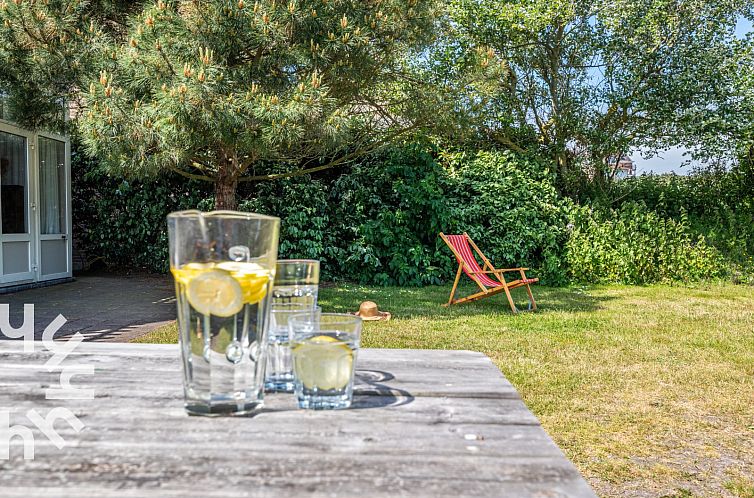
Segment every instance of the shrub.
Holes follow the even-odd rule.
[[[330,228],[330,212],[328,204],[328,185],[307,175],[273,182],[261,182],[254,185],[251,190],[254,197],[239,202],[239,210],[267,214],[281,218],[281,227],[279,253],[281,259],[303,258],[320,260],[321,266],[322,278],[331,279],[338,275],[338,261],[341,256],[342,250]]]
[[[729,171],[716,169],[696,171],[687,176],[667,175],[645,175],[619,184],[619,197],[624,202],[645,202],[648,208],[667,218],[680,219],[685,215],[692,235],[704,237],[707,243],[719,250],[737,281],[750,281],[754,272],[754,199],[751,194],[754,189],[754,168],[743,162]]]
[[[498,267],[527,266],[546,284],[559,285],[571,282],[615,282],[639,284],[664,281],[687,281],[731,275],[738,282],[754,281],[754,202],[746,188],[754,185],[754,175],[744,170],[700,173],[688,177],[650,176],[620,182],[616,187],[619,200],[614,207],[580,206],[558,195],[550,169],[535,158],[497,151],[443,152],[417,143],[387,150],[364,159],[335,176],[302,176],[244,186],[238,209],[281,217],[280,258],[310,258],[322,261],[322,278],[329,280],[345,279],[366,284],[415,286],[441,283],[453,278],[456,262],[437,234],[467,232]],[[213,209],[210,185],[168,175],[145,183],[111,178],[98,172],[95,162],[73,151],[75,233],[91,258],[98,257],[114,268],[167,271],[167,241],[165,216],[174,209]]]
[[[452,262],[438,240],[438,233],[447,227],[452,216],[453,202],[446,196],[447,184],[445,172],[435,160],[431,152],[418,146],[408,146],[387,151],[363,161],[336,181],[330,199],[333,210],[333,229],[343,250],[338,273],[348,279],[381,285],[421,285],[439,283],[451,272]]]
[[[509,152],[492,152],[483,151],[470,154],[465,152],[445,155],[452,180],[452,189],[450,197],[455,207],[452,229],[457,232],[467,231],[491,260],[500,267],[525,266],[537,268],[539,276],[544,283],[563,284],[566,280],[566,269],[561,250],[567,238],[566,230],[568,201],[559,197],[554,186],[554,177],[546,166],[531,158],[523,158]]]
[[[417,285],[439,283],[453,276],[455,263],[450,252],[438,236],[438,232],[459,233],[467,231],[493,261],[499,266],[526,265],[536,268],[544,282],[559,284],[566,281],[565,267],[560,255],[566,236],[566,201],[559,199],[549,170],[535,161],[504,152],[452,153],[441,154],[415,145],[392,150],[363,162],[338,179],[334,186],[330,201],[337,213],[333,216],[345,256],[339,275],[363,283]]]
[[[81,241],[87,253],[88,259],[100,259],[110,267],[125,271],[140,269],[158,272],[168,272],[168,250],[166,217],[171,211],[196,208],[211,194],[208,185],[198,182],[187,182],[184,178],[166,177],[146,182],[136,182],[109,177],[98,170],[94,162],[74,149],[72,156],[73,187],[72,194],[74,233]]]
[[[588,283],[619,283],[642,284],[658,282],[687,281],[720,277],[726,273],[725,262],[718,251],[706,243],[703,237],[693,237],[686,216],[682,215],[679,220],[664,218],[641,203],[624,203],[620,208],[603,210],[586,207],[575,208],[571,215],[573,231],[566,245],[566,254],[570,280]]]

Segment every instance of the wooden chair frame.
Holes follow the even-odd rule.
[[[452,251],[459,264],[452,290],[448,302],[442,306],[446,307],[455,304],[459,304],[476,300],[503,292],[505,293],[513,313],[518,313],[518,309],[513,301],[510,291],[519,287],[525,287],[528,295],[529,303],[528,310],[535,311],[537,307],[529,284],[538,282],[538,278],[529,279],[524,272],[530,268],[521,267],[517,268],[496,269],[489,260],[482,252],[465,231],[463,235],[473,249],[481,258],[484,263],[481,271],[475,271],[455,248],[445,234],[441,232],[439,235]],[[481,291],[459,299],[454,298],[461,276],[464,272],[479,286]],[[491,274],[501,283],[498,287],[486,287],[477,276],[479,274]],[[521,278],[507,283],[503,274],[507,272],[518,272]]]

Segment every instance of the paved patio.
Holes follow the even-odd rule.
[[[127,276],[103,274],[79,276],[74,282],[13,293],[0,296],[0,303],[10,303],[10,324],[16,328],[23,322],[23,304],[35,304],[35,337],[40,340],[44,329],[58,314],[62,314],[68,321],[54,337],[59,337],[79,332],[89,341],[127,342],[175,319],[175,303],[173,283],[171,276],[149,275]]]

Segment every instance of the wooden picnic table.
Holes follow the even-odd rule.
[[[525,406],[514,388],[484,354],[467,351],[361,349],[357,364],[357,381],[353,408],[339,411],[306,411],[296,409],[291,395],[267,395],[265,409],[254,417],[214,418],[188,416],[184,411],[178,346],[171,345],[81,343],[60,365],[95,365],[95,375],[75,375],[71,381],[73,387],[94,389],[94,400],[45,400],[45,389],[58,384],[61,369],[49,371],[44,362],[52,355],[37,342],[34,352],[24,353],[21,341],[0,341],[0,410],[10,410],[10,423],[29,426],[35,436],[35,459],[24,460],[20,438],[11,439],[10,460],[0,460],[0,494],[4,497],[234,497],[257,496],[424,496],[595,497],[594,492]],[[57,406],[70,409],[85,426],[79,433],[60,420],[55,426],[67,445],[59,450],[30,422],[26,412],[33,408],[44,416]]]

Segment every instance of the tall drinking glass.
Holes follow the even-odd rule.
[[[229,211],[203,212],[193,210],[171,213],[168,217],[171,271],[175,280],[177,301],[179,340],[183,363],[185,407],[189,413],[203,415],[246,414],[261,406],[263,401],[268,318],[271,289],[275,270],[280,220],[274,217]]]
[[[304,313],[317,314],[321,313],[320,307],[312,307],[304,303],[277,303],[273,302],[271,306],[270,318],[269,322],[267,368],[265,386],[266,391],[281,392],[293,392],[294,386],[293,366],[291,357],[289,321],[290,317]]]
[[[273,303],[302,303],[310,307],[317,306],[320,265],[318,260],[296,259],[277,261],[275,278],[273,290]]]

